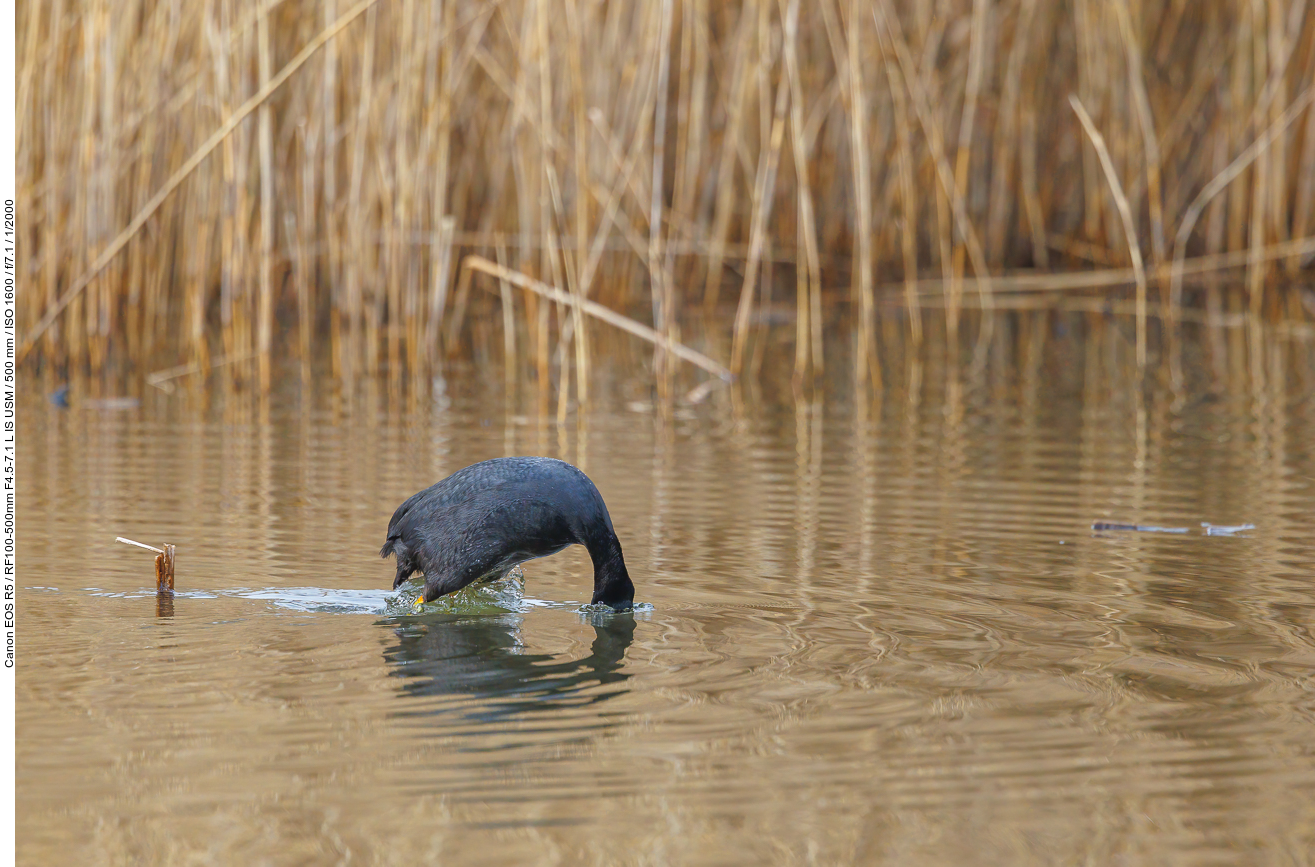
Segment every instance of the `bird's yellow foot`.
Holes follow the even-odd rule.
[[[413,610],[418,610],[422,608],[424,604],[424,595],[422,594],[417,597],[414,603]]]

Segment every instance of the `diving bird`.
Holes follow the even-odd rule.
[[[542,457],[507,457],[472,464],[409,498],[394,511],[380,557],[396,557],[395,589],[417,571],[425,574],[424,603],[481,580],[499,578],[524,561],[553,554],[573,544],[585,546],[594,565],[594,588],[591,604],[604,604],[618,611],[631,609],[635,592],[607,508],[595,485],[581,470],[563,461]]]

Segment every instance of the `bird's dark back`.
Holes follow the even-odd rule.
[[[491,520],[511,531],[515,524],[530,524],[550,518],[564,522],[562,529],[575,537],[572,541],[586,543],[592,528],[605,525],[608,533],[615,534],[606,507],[597,489],[584,473],[563,461],[542,457],[509,457],[486,461],[466,467],[411,497],[398,507],[390,521],[388,535],[390,539],[416,534],[431,538],[434,531],[461,534],[468,531],[468,527],[442,525],[459,518],[459,523]]]

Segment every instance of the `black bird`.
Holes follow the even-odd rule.
[[[574,543],[586,546],[595,569],[592,604],[605,604],[616,610],[631,609],[635,592],[608,511],[598,490],[583,472],[568,463],[544,457],[509,457],[473,464],[407,499],[393,514],[380,557],[396,556],[395,589],[417,571],[425,573],[425,603],[482,579],[499,578],[524,561],[553,554]]]

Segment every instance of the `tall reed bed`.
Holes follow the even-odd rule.
[[[989,338],[990,316],[960,319],[963,307],[989,307],[1010,271],[1138,266],[1138,322],[1145,322],[1146,280],[1180,301],[1171,259],[1242,254],[1251,310],[1300,308],[1293,293],[1265,292],[1275,274],[1298,271],[1315,230],[1315,13],[1301,0],[1103,2],[826,0],[645,0],[621,4],[578,0],[120,0],[47,0],[18,6],[21,325],[44,362],[86,370],[225,362],[266,388],[275,357],[329,358],[338,377],[422,369],[459,346],[470,320],[502,319],[507,352],[519,352],[564,413],[573,369],[578,399],[587,397],[592,303],[653,323],[656,372],[670,371],[688,313],[712,309],[703,348],[737,375],[756,364],[750,334],[766,303],[793,311],[796,378],[821,370],[824,308],[841,301],[853,312],[858,380],[877,374],[884,286],[903,299],[909,339],[922,340],[921,306],[934,293],[953,346],[962,322],[977,323],[979,349]],[[477,273],[459,266],[470,253],[500,264]],[[792,273],[795,297],[773,286]]]

